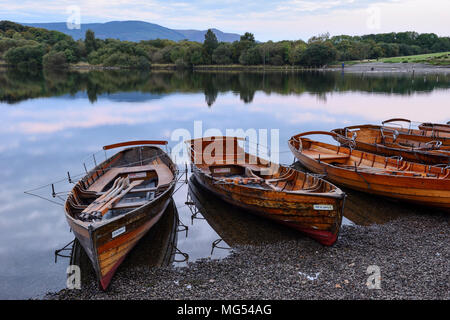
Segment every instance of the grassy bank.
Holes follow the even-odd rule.
[[[450,52],[443,52],[439,53],[426,54],[407,56],[389,58],[385,58],[378,60],[387,63],[426,63],[434,65],[450,65]]]
[[[375,59],[356,60],[350,61],[342,61],[333,65],[336,66],[340,66],[344,63],[349,66],[362,63],[382,62],[387,63],[422,63],[434,65],[439,66],[450,66],[450,52],[442,52],[438,53],[434,53],[415,55],[394,57]]]

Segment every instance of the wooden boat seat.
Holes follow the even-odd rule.
[[[138,188],[140,189],[135,188],[131,190],[130,189],[129,193],[135,193],[148,192],[152,192],[157,191],[158,188]]]
[[[121,209],[132,208],[136,208],[144,205],[149,201],[141,201],[137,202],[123,203],[118,203],[112,206],[112,209]]]
[[[171,182],[174,177],[170,169],[166,165],[162,164],[151,164],[144,166],[140,166],[112,168],[110,169],[90,186],[87,191],[94,191],[100,193],[104,188],[107,185],[112,181],[119,175],[133,173],[137,172],[150,171],[155,170],[158,176],[158,186],[167,184]]]
[[[156,164],[158,165],[153,165],[153,171],[154,169],[157,173],[158,177],[158,187],[161,186],[166,185],[172,182],[174,176],[171,170],[165,165],[161,164]]]
[[[318,152],[310,150],[303,150],[302,153],[307,156],[315,160],[330,160],[349,159],[350,157],[350,155],[342,154],[331,154],[333,153],[327,154],[322,154]]]

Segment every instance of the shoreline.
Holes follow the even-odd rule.
[[[210,72],[334,72],[351,73],[374,74],[393,74],[397,73],[402,74],[426,74],[433,73],[450,74],[450,66],[439,66],[430,64],[416,63],[396,63],[374,62],[366,62],[347,65],[343,68],[335,65],[324,67],[308,67],[308,68],[296,66],[269,66],[257,65],[253,66],[237,65],[200,65],[189,68],[177,68],[175,64],[152,64],[148,71],[178,71]],[[84,64],[77,64],[68,66],[67,71],[93,71],[116,70],[133,70],[144,71],[142,70],[118,67],[114,66],[107,67],[107,66]],[[7,70],[9,66],[5,63],[0,63],[0,70]]]
[[[220,260],[202,259],[195,262],[189,262],[187,267],[132,267],[119,269],[107,292],[100,292],[93,277],[81,290],[72,290],[64,289],[55,293],[49,293],[43,298],[52,300],[93,299],[149,299],[164,300],[183,299],[192,300],[207,299],[218,300],[241,299],[274,299],[278,300],[327,299],[446,299],[450,299],[450,285],[448,281],[448,272],[450,265],[449,237],[448,233],[449,221],[447,214],[443,212],[423,212],[413,213],[409,216],[397,219],[382,225],[373,224],[369,226],[346,225],[342,227],[338,242],[332,247],[325,247],[306,237],[302,236],[273,243],[262,243],[258,245],[236,245],[230,255]],[[369,289],[366,284],[369,276],[368,270],[369,266],[378,266],[381,274],[381,289]]]
[[[312,68],[308,68],[296,66],[268,66],[258,65],[254,66],[234,65],[200,65],[189,68],[177,68],[175,64],[154,64],[150,67],[149,71],[175,71],[190,70],[194,72],[335,72],[350,73],[373,74],[427,74],[433,73],[450,74],[450,66],[438,66],[429,64],[415,63],[396,63],[370,62],[368,63],[360,63],[348,65],[343,68],[335,66]],[[110,67],[87,65],[71,65],[69,69],[82,71],[99,70],[133,70],[119,67]]]

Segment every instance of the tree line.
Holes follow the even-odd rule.
[[[0,21],[0,57],[9,65],[21,68],[46,68],[61,69],[80,62],[109,67],[148,69],[153,64],[174,64],[178,68],[190,68],[197,65],[268,65],[281,66],[285,65],[309,67],[321,67],[337,61],[360,60],[450,51],[450,37],[440,37],[433,33],[402,32],[353,36],[343,35],[330,37],[328,33],[312,37],[306,42],[302,40],[290,41],[286,40],[275,42],[271,41],[263,42],[256,41],[254,35],[248,32],[241,36],[240,40],[231,43],[219,42],[211,29],[206,32],[203,43],[185,40],[177,42],[165,39],[148,40],[137,42],[122,41],[115,39],[97,39],[91,30],[87,31],[84,40],[75,41],[72,37],[60,32],[30,27],[7,21]]]

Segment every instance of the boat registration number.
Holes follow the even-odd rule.
[[[112,232],[112,238],[114,238],[124,233],[125,233],[126,229],[126,227],[124,226]]]
[[[229,168],[216,168],[215,170],[214,168],[214,173],[230,173],[231,171],[231,169]]]
[[[332,210],[334,209],[333,205],[316,204],[314,205],[313,206],[314,210]]]

